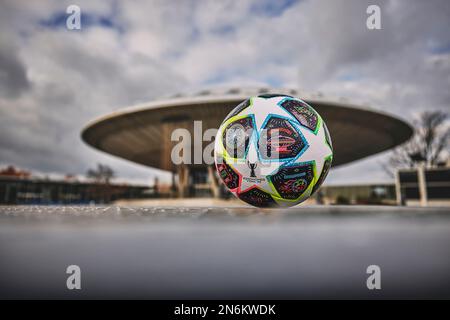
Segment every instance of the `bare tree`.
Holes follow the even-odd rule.
[[[97,182],[108,184],[112,178],[114,178],[115,174],[113,170],[113,169],[106,165],[101,164],[97,164],[97,168],[95,169],[90,169],[86,172],[88,177],[93,179]]]
[[[414,122],[415,132],[413,137],[410,141],[395,149],[387,163],[382,166],[390,176],[393,176],[396,169],[403,168],[414,168],[420,163],[425,163],[427,167],[435,166],[440,162],[445,160],[444,158],[448,151],[450,136],[450,128],[445,124],[448,117],[448,113],[441,111],[427,111],[421,113],[417,120]]]

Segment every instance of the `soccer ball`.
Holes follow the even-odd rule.
[[[288,207],[296,205],[304,201],[317,191],[327,175],[330,168],[333,156],[332,145],[329,132],[323,119],[312,107],[302,100],[290,96],[270,94],[252,97],[239,104],[223,121],[218,131],[215,142],[215,162],[218,173],[226,187],[238,198],[251,205],[259,207]]]

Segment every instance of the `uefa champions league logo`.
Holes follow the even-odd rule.
[[[250,175],[250,177],[252,177],[256,178],[255,170],[257,166],[257,163],[251,163],[251,162],[247,160],[247,164],[250,170],[251,170]]]

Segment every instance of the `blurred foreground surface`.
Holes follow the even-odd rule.
[[[12,207],[0,207],[0,298],[59,298],[70,299],[89,298],[226,299],[375,298],[450,298],[450,213],[448,208],[413,208],[346,206],[324,207],[304,207],[282,210],[263,210],[244,207],[223,208],[213,207],[40,207],[16,206]],[[66,267],[73,264],[81,267],[81,290],[67,290],[66,285]],[[368,290],[366,268],[373,263],[381,268],[381,290]]]

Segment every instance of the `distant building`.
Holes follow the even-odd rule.
[[[63,180],[56,180],[40,179],[28,177],[24,178],[4,175],[0,175],[0,204],[8,204],[12,205],[31,204],[35,205],[42,204],[48,205],[59,204],[69,204],[73,205],[84,204],[106,204],[121,199],[138,199],[156,197],[158,192],[153,188],[146,186],[134,186],[118,184],[104,184]]]
[[[450,167],[447,162],[447,166],[428,168],[422,165],[414,169],[405,169],[397,171],[396,184],[397,204],[402,205],[440,206],[450,206]]]
[[[201,120],[203,129],[218,128],[225,117],[236,106],[249,97],[270,93],[277,93],[300,97],[313,106],[325,120],[330,131],[334,149],[333,168],[392,148],[406,141],[412,136],[413,130],[407,123],[393,116],[363,107],[350,104],[347,101],[327,98],[320,94],[309,94],[292,89],[248,88],[230,88],[228,89],[204,90],[194,95],[177,95],[169,99],[154,101],[134,107],[124,109],[105,116],[90,123],[82,132],[82,139],[88,144],[104,152],[144,165],[169,171],[173,174],[174,192],[183,197],[201,197],[224,194],[218,188],[214,168],[205,164],[181,165],[175,166],[171,160],[171,151],[176,142],[171,142],[171,133],[178,128],[187,129],[194,137],[194,120]]]
[[[394,184],[359,184],[357,185],[345,185],[323,186],[315,196],[316,200],[320,200],[318,198],[322,197],[321,202],[324,204],[357,204],[366,205],[370,204],[377,205],[396,205],[396,192]]]
[[[15,178],[28,178],[32,175],[31,174],[30,172],[25,170],[19,169],[11,165],[9,166],[5,167],[7,168],[0,169],[0,176]]]

